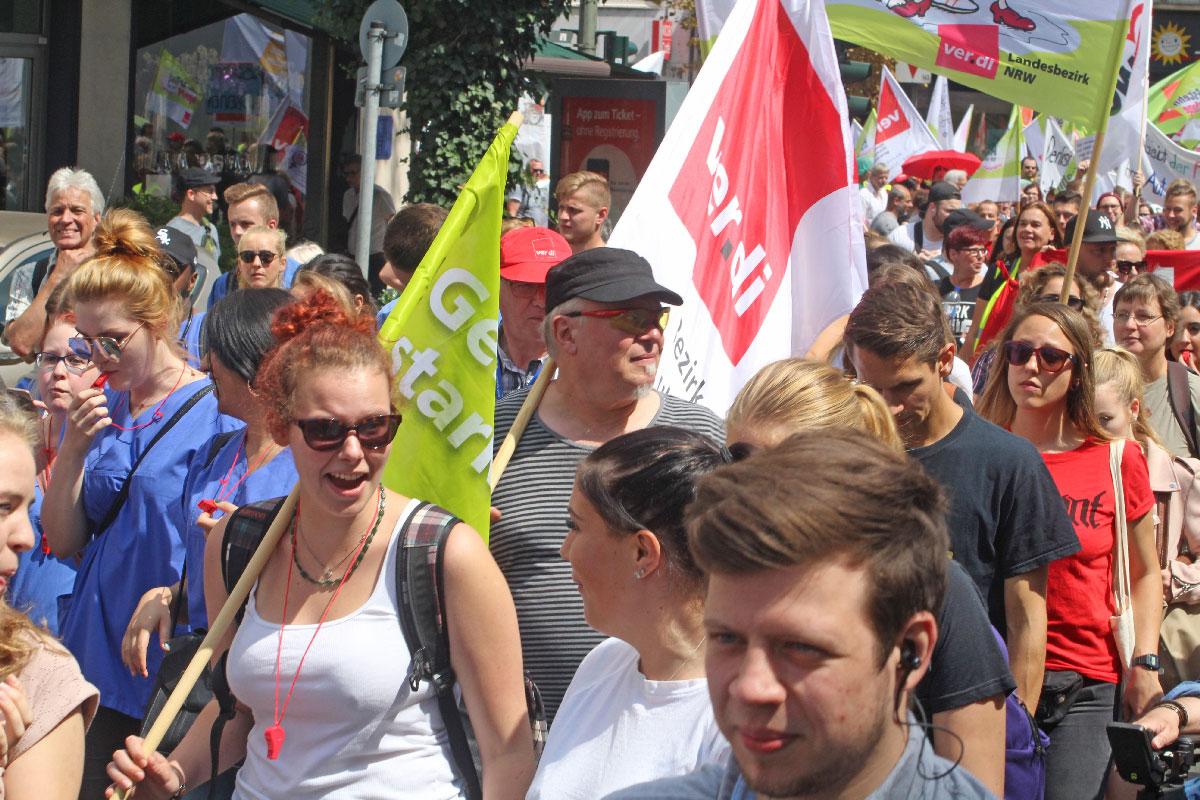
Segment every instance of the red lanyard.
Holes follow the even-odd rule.
[[[242,483],[253,473],[281,451],[269,447],[261,454],[254,464],[247,463],[246,471],[233,485],[229,486],[230,479],[245,452],[246,439],[248,434],[244,432],[240,444],[231,464],[224,476],[219,481],[217,492],[214,498],[202,499],[197,504],[200,510],[211,515],[218,510],[218,503],[226,500],[234,495]]]
[[[296,557],[294,536],[292,540],[293,552],[289,562],[277,648],[273,724],[264,731],[268,760],[277,760],[286,735],[282,724],[304,662],[332,607],[356,564],[357,556],[367,541],[365,533],[355,553],[320,618],[312,636],[302,655],[293,677],[281,710],[279,700],[282,641],[286,624],[287,611],[294,564]],[[292,525],[297,525],[299,514],[299,503],[295,514]],[[384,491],[381,485],[379,491]]]
[[[46,420],[44,440],[45,445],[42,449],[44,460],[44,467],[39,477],[41,481],[43,496],[48,488],[57,451],[50,443],[52,425],[50,417],[47,413]],[[43,529],[41,536],[41,552],[45,555],[50,555],[51,549],[46,535]]]
[[[187,364],[185,363],[174,386],[163,398],[153,412],[150,419],[146,422],[136,425],[125,427],[113,422],[112,426],[122,431],[134,431],[142,429],[156,422],[162,418],[162,409],[166,402],[174,393],[178,389],[184,374],[187,370]],[[126,399],[128,403],[129,393],[125,392],[118,397],[117,408],[122,399]],[[131,420],[133,418],[132,409],[130,409]]]

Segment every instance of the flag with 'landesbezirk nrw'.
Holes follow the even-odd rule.
[[[706,405],[722,415],[742,385],[765,363],[805,353],[823,327],[852,308],[866,284],[865,257],[846,103],[824,5],[820,0],[739,0],[613,234],[610,245],[632,249],[651,261],[657,280],[682,294],[685,304],[670,315],[656,386],[662,391]]]

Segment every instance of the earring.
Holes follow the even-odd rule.
[[[640,567],[638,567],[634,574],[635,579],[640,580],[644,578],[645,574],[644,570]]]

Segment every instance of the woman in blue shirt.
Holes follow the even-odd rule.
[[[183,485],[182,514],[190,522],[186,530],[187,599],[186,618],[192,629],[207,628],[203,574],[203,554],[207,535],[224,513],[232,513],[238,506],[287,494],[297,477],[290,449],[276,444],[268,430],[264,405],[251,387],[263,357],[276,344],[270,328],[275,311],[294,300],[288,291],[275,288],[248,288],[231,293],[220,300],[206,316],[203,338],[221,412],[247,424],[241,431],[219,433],[194,454]],[[130,621],[122,643],[122,659],[133,674],[148,677],[147,653],[150,636],[157,631],[160,646],[170,638],[172,613],[179,591],[179,584],[151,588],[142,598]]]
[[[104,769],[109,755],[137,730],[152,686],[149,678],[132,676],[121,662],[120,641],[137,602],[149,588],[177,582],[183,565],[185,525],[180,496],[189,460],[216,432],[230,425],[220,415],[206,375],[190,367],[177,341],[179,299],[159,261],[164,258],[147,223],[134,212],[120,209],[110,212],[95,230],[96,255],[69,276],[67,291],[75,310],[77,336],[71,340],[72,351],[93,361],[109,382],[105,389],[86,388],[71,402],[68,425],[42,510],[43,524],[54,554],[63,558],[81,554],[72,600],[60,618],[62,640],[78,660],[86,678],[101,690],[101,707],[88,734],[82,796],[100,796],[108,783]],[[149,673],[154,674],[162,657],[152,657]]]

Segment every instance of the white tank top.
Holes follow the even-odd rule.
[[[434,692],[426,681],[413,693],[406,680],[412,658],[399,624],[394,579],[401,527],[418,504],[411,500],[394,530],[377,584],[365,604],[347,617],[326,621],[307,656],[283,722],[287,737],[277,760],[267,759],[264,731],[273,724],[276,656],[280,628],[258,616],[252,590],[243,620],[232,643],[228,661],[228,679],[235,696],[252,711],[255,722],[248,739],[246,763],[238,772],[234,797],[241,800],[400,797],[427,800],[451,800],[463,796],[451,766],[452,757]],[[300,659],[317,625],[286,625],[280,660],[280,701],[281,707]]]

